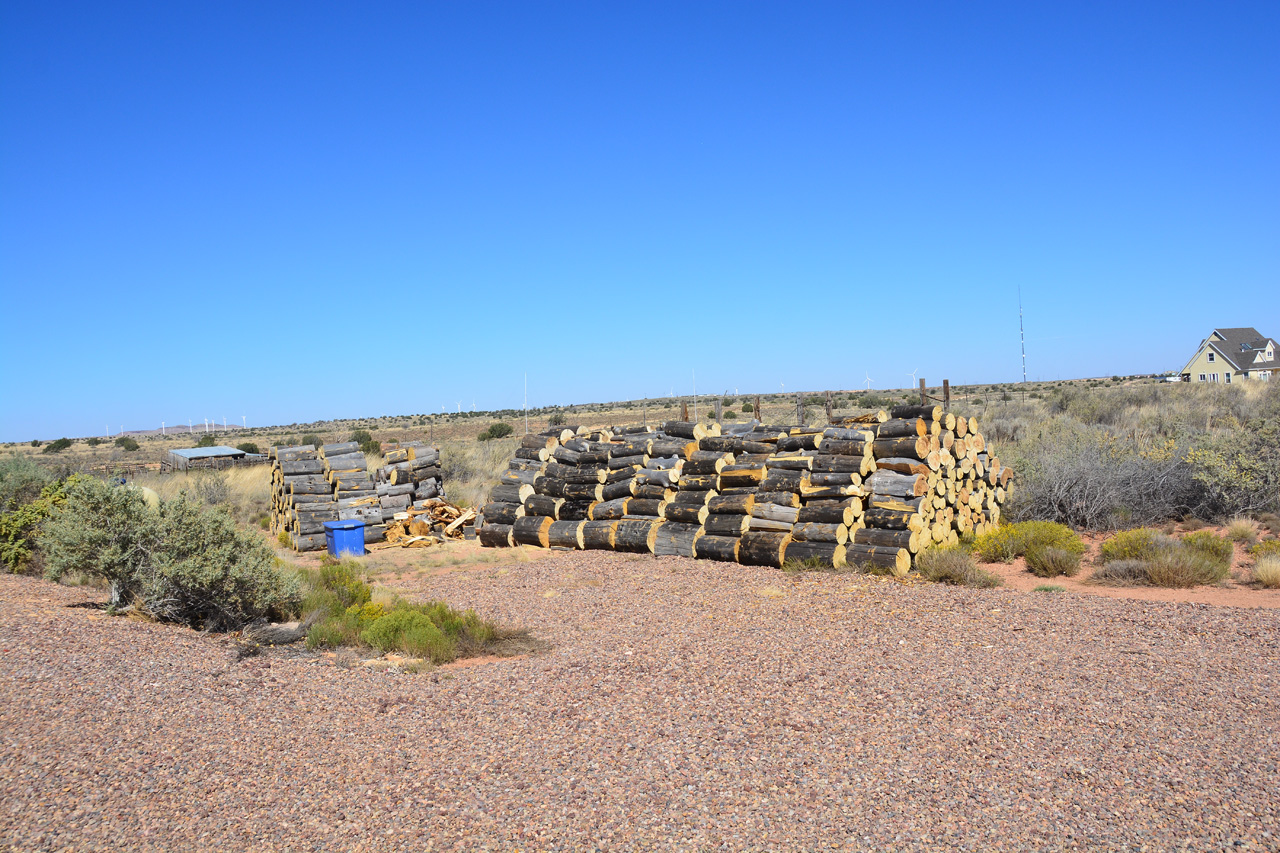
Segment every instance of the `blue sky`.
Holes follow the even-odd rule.
[[[1280,335],[1280,4],[1262,3],[877,4],[318,3],[4,4],[0,9],[0,271],[5,319],[0,345],[0,441],[246,415],[250,425],[453,409],[519,407],[527,371],[531,406],[646,396],[698,391],[804,389],[907,386],[910,373],[961,383],[1020,379],[1017,294],[1021,286],[1031,379],[1177,370],[1211,327],[1249,325]]]

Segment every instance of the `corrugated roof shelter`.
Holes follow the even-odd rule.
[[[225,446],[214,446],[177,449],[169,451],[169,469],[185,471],[195,468],[216,468],[227,467],[238,462],[251,462],[266,461],[266,456],[257,454],[249,454],[242,450]]]

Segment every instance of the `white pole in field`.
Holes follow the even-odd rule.
[[[245,415],[242,415],[242,428],[247,429],[247,419]]]
[[[167,436],[166,428],[166,424],[162,420],[162,436]]]

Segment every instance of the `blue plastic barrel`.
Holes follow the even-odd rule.
[[[358,519],[350,520],[330,521],[324,522],[327,550],[330,555],[336,558],[348,556],[363,556],[365,552],[364,521]]]

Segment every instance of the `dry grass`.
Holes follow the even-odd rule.
[[[1258,539],[1257,525],[1250,519],[1242,517],[1238,517],[1230,520],[1226,529],[1226,537],[1230,540],[1248,546],[1253,545]]]
[[[930,548],[920,553],[916,559],[916,565],[922,576],[929,580],[942,583],[978,588],[993,588],[1002,585],[1001,579],[993,573],[978,566],[972,553],[968,549],[959,546],[944,548]]]
[[[1258,559],[1252,569],[1253,580],[1265,588],[1272,589],[1280,588],[1280,557],[1273,557],[1267,556]]]

